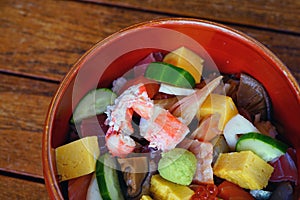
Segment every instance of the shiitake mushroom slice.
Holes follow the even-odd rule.
[[[255,115],[260,114],[260,119],[264,121],[271,121],[272,111],[270,98],[269,97],[263,85],[251,76],[242,73],[240,77],[240,81],[238,89],[236,94],[237,96],[237,107],[241,112],[245,111],[249,114],[250,120],[254,120]]]
[[[139,199],[142,193],[144,183],[146,178],[149,171],[149,161],[147,157],[145,156],[137,156],[139,157],[118,158],[118,163],[120,167],[120,172],[118,173],[119,179],[121,182],[121,186],[126,199],[130,199],[134,200]]]

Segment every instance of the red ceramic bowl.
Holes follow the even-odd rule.
[[[183,19],[173,18],[171,19],[162,19],[139,24],[120,31],[98,43],[86,53],[82,57],[72,68],[61,83],[53,99],[47,116],[43,140],[43,159],[44,175],[46,184],[49,194],[52,199],[63,199],[61,189],[56,175],[56,171],[54,149],[59,146],[64,144],[66,140],[68,128],[68,122],[72,113],[72,105],[76,105],[79,99],[89,90],[98,86],[109,86],[113,80],[120,76],[129,69],[138,61],[150,52],[155,50],[170,51],[182,46],[187,46],[201,55],[205,61],[205,68],[218,68],[221,72],[228,73],[239,73],[243,72],[252,76],[262,83],[268,92],[273,104],[275,119],[282,124],[285,131],[285,136],[297,150],[298,167],[300,164],[300,90],[296,81],[284,64],[272,53],[260,43],[244,34],[233,29],[222,25],[211,22],[193,19]]]

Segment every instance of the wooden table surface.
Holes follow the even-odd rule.
[[[290,0],[281,1],[277,0],[246,0],[242,1],[230,0],[192,0],[188,1],[174,0],[122,0],[59,1],[25,0],[0,0],[0,199],[49,199],[44,182],[41,157],[42,138],[44,121],[50,101],[59,84],[74,62],[98,41],[123,28],[136,23],[159,18],[170,17],[191,17],[219,22],[239,30],[260,41],[278,56],[288,67],[299,83],[300,75],[300,1]]]

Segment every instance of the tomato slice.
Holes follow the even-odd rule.
[[[225,200],[254,200],[254,199],[251,194],[247,192],[243,189],[237,185],[232,183],[228,181],[223,181],[218,187],[218,194],[217,196]]]

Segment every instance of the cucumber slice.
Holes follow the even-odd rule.
[[[116,169],[116,160],[110,154],[106,153],[99,158],[96,163],[96,176],[101,196],[102,196],[103,200],[123,200],[124,198],[120,188],[121,188],[120,185]]]
[[[272,160],[273,159],[282,155],[285,153],[288,147],[287,145],[277,140],[265,135],[263,135],[259,133],[258,133],[253,132],[242,135],[237,142],[236,147],[236,151],[244,151],[249,150],[253,152],[259,156],[264,160],[267,162]]]
[[[194,88],[195,84],[195,80],[191,74],[187,71],[183,69],[170,64],[165,63],[161,62],[152,62],[154,63],[150,63],[146,70],[145,75],[145,77],[161,82],[170,84],[179,87],[190,88]]]
[[[107,106],[113,104],[115,99],[116,99],[117,95],[109,89],[107,88],[98,88],[90,91],[82,98],[76,107],[73,113],[73,117],[70,122],[77,122],[82,120],[82,119],[101,114],[106,110]]]

